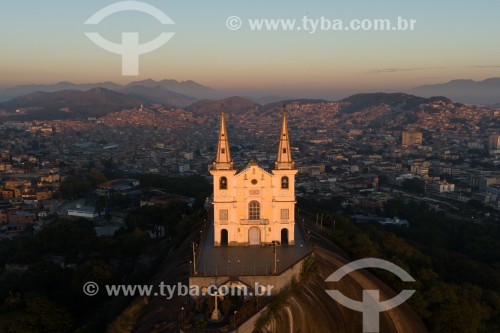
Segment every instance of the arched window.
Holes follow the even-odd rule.
[[[227,178],[225,177],[221,177],[219,183],[219,189],[223,190],[227,189]]]
[[[260,218],[260,203],[257,201],[252,201],[249,203],[248,218],[250,220],[259,220]]]
[[[289,187],[289,181],[288,177],[285,176],[281,178],[281,188],[284,189],[288,189]]]

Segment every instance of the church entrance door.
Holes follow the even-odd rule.
[[[281,245],[287,245],[289,244],[288,235],[288,230],[287,228],[283,228],[281,231]]]
[[[221,246],[227,246],[228,244],[228,231],[226,229],[222,229],[221,232]]]
[[[260,232],[259,228],[255,227],[253,227],[249,229],[249,244],[252,245],[260,245]]]

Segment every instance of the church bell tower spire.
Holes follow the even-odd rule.
[[[286,118],[286,107],[284,104],[283,106],[282,123],[281,128],[279,144],[278,152],[275,163],[275,169],[279,170],[280,169],[287,169],[289,170],[294,169],[294,164],[291,153],[290,144],[288,133]]]
[[[219,132],[218,145],[216,159],[214,163],[214,168],[217,170],[233,170],[233,163],[231,159],[230,149],[229,148],[229,144],[226,127],[224,112],[224,103],[221,103],[221,107],[220,128]]]

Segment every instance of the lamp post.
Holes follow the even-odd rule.
[[[189,267],[190,273],[189,271],[191,277],[192,275],[192,261],[189,261]]]
[[[184,316],[184,307],[181,307],[181,324],[180,322],[181,329],[183,328]]]
[[[193,260],[193,267],[194,275],[198,275],[196,268],[196,256],[195,247],[198,245],[194,242],[192,242],[192,246]]]
[[[238,277],[240,275],[240,271],[239,267],[240,261],[238,258],[237,263],[237,271]]]
[[[228,260],[227,273],[228,277],[230,274],[229,275],[230,270],[230,260]]]
[[[235,309],[233,319],[233,327],[235,330],[236,326],[236,316],[237,312]]]
[[[277,272],[277,254],[276,243],[272,244],[274,245],[274,274],[278,273]]]

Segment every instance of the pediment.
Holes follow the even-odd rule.
[[[235,176],[236,177],[242,177],[244,178],[245,176],[250,179],[251,177],[261,179],[263,174],[264,177],[273,177],[273,175],[261,167],[255,164],[248,166],[244,169],[238,172]]]

